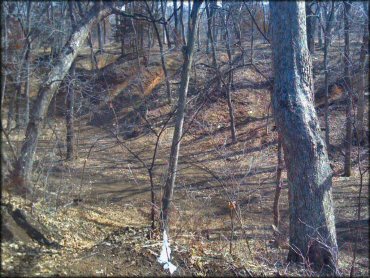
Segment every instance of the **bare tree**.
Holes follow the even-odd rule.
[[[332,182],[332,174],[325,145],[320,135],[320,129],[312,97],[313,83],[311,69],[311,62],[307,44],[305,8],[304,2],[277,2],[271,1],[270,5],[272,21],[272,44],[274,68],[274,91],[272,97],[274,116],[278,131],[281,135],[289,186],[290,210],[290,249],[287,260],[294,261],[308,261],[320,270],[323,266],[326,270],[337,273],[337,246],[332,196],[331,192]]]
[[[55,61],[51,70],[42,83],[36,100],[32,108],[30,120],[27,127],[25,139],[23,143],[20,156],[16,162],[14,169],[13,178],[18,178],[23,182],[28,183],[30,179],[30,175],[32,170],[33,162],[40,130],[43,121],[50,102],[71,66],[78,53],[81,49],[94,23],[104,17],[110,14],[112,8],[109,5],[100,10],[96,4],[90,12],[87,17],[80,22],[77,29],[73,32],[63,50]]]
[[[187,45],[183,47],[184,60],[182,69],[181,80],[179,91],[179,97],[175,119],[175,126],[170,155],[169,160],[169,166],[162,202],[162,208],[161,219],[163,222],[163,229],[169,231],[169,210],[174,190],[175,184],[179,153],[185,113],[186,99],[188,91],[189,82],[192,65],[194,46],[195,36],[197,27],[198,13],[202,1],[196,1],[193,5],[191,15],[191,24],[189,25],[189,29],[187,37]]]

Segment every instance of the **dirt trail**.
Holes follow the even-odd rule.
[[[207,104],[191,125],[186,127],[187,132],[182,141],[177,182],[175,193],[171,235],[176,263],[179,267],[178,275],[225,273],[235,274],[229,265],[243,265],[257,273],[274,274],[277,267],[269,262],[283,262],[287,250],[275,249],[271,243],[273,239],[271,226],[273,222],[272,209],[275,182],[277,135],[272,129],[272,119],[266,135],[267,108],[269,96],[268,85],[263,78],[251,69],[243,69],[234,75],[234,84],[242,84],[233,93],[239,142],[230,146],[230,132],[228,126],[227,102],[222,99]],[[37,182],[38,192],[49,192],[46,198],[36,204],[35,211],[48,210],[41,220],[56,230],[50,236],[59,241],[64,248],[51,254],[44,248],[37,253],[39,262],[21,269],[15,269],[19,273],[56,273],[66,275],[165,275],[155,259],[160,250],[158,233],[152,240],[148,239],[150,220],[150,187],[149,178],[141,162],[120,145],[109,130],[113,130],[112,117],[103,120],[104,126],[92,124],[88,116],[82,116],[76,123],[78,158],[72,162],[62,161],[58,154],[64,155],[66,147],[48,139],[41,140],[38,146],[37,159],[43,172],[43,178]],[[138,82],[138,75],[133,74],[112,80],[108,91],[121,120],[127,118],[134,102],[143,99]],[[354,219],[358,179],[357,171],[351,178],[334,177],[333,184],[337,223]],[[171,124],[161,139],[154,175],[156,196],[159,201],[166,172],[173,128]],[[143,130],[123,143],[146,163],[150,161],[156,136]],[[153,61],[153,66],[143,71],[145,96],[149,99],[152,92],[156,98],[165,99],[164,86],[158,86],[163,80],[159,64]],[[234,258],[228,255],[231,223],[228,204],[230,200],[236,201],[242,217],[241,222],[235,223]],[[347,230],[338,233],[339,246],[344,264],[349,263],[352,238],[348,239],[353,232]],[[287,237],[289,220],[286,176],[284,172],[284,182],[281,199],[281,212],[282,230]],[[174,92],[178,78],[176,72],[180,63],[177,52],[168,57],[169,69]],[[148,114],[150,121],[171,110],[159,101],[151,104]],[[368,265],[367,244],[360,247],[361,262]],[[65,135],[63,118],[54,127],[61,139]],[[362,216],[368,218],[368,205],[364,197]],[[109,107],[106,102],[94,111],[95,116]],[[138,99],[124,103],[128,95],[139,95]],[[197,74],[199,80],[206,80],[206,73],[200,70]],[[53,138],[50,130],[45,130],[42,138]],[[80,196],[83,201],[75,207],[72,200]],[[340,172],[341,163],[333,163],[335,171]],[[112,70],[123,70],[118,63]],[[339,111],[340,117],[345,117],[344,112]],[[368,196],[368,187],[362,195]]]

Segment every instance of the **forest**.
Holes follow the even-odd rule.
[[[369,1],[282,1],[168,0],[60,1],[4,0],[1,6],[1,277],[64,276],[237,276],[242,277],[275,276],[311,277],[324,276],[368,277],[369,273],[369,19]]]

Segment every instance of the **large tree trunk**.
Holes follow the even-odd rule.
[[[176,115],[174,133],[172,142],[168,173],[165,186],[164,193],[162,200],[162,215],[161,219],[163,222],[163,227],[168,233],[169,229],[169,210],[174,190],[175,184],[178,161],[179,152],[185,113],[186,99],[187,95],[193,56],[195,37],[197,26],[199,8],[203,1],[195,1],[193,5],[191,16],[191,23],[187,38],[187,44],[184,48],[184,61],[182,69],[181,79],[178,104]]]
[[[365,17],[363,32],[363,39],[361,47],[360,55],[361,71],[361,86],[358,97],[357,106],[357,116],[356,127],[357,135],[356,133],[357,140],[357,144],[362,144],[364,140],[364,120],[365,102],[366,80],[366,73],[367,75],[366,66],[368,58],[369,37],[368,24],[368,19],[369,18]],[[368,2],[363,2],[363,6],[364,8],[365,14],[368,14]]]
[[[68,86],[68,90],[66,100],[66,142],[67,148],[66,159],[69,160],[73,160],[74,156],[74,111],[75,85],[74,87],[75,79],[75,63],[73,62],[71,66],[70,72],[71,78],[71,83],[73,83]]]
[[[345,42],[344,53],[344,73],[346,101],[346,124],[345,147],[344,171],[344,175],[348,177],[351,176],[351,162],[352,140],[352,96],[351,63],[350,50],[349,27],[349,13],[351,5],[348,1],[344,1],[344,38]]]
[[[272,35],[272,46],[275,78],[274,79],[274,92],[272,98],[274,116],[278,131],[281,135],[289,186],[290,228],[290,244],[291,248],[288,255],[288,260],[310,262],[315,267],[336,273],[337,265],[337,245],[335,229],[334,213],[331,189],[332,185],[332,175],[325,144],[320,136],[320,128],[312,97],[313,84],[311,68],[311,62],[307,44],[305,8],[304,2],[285,2],[271,1],[270,6],[273,30]]]
[[[94,23],[100,20],[111,12],[111,7],[106,7],[100,10],[95,6],[91,9],[93,9],[84,20],[80,23],[78,28],[73,33],[56,60],[55,61],[51,70],[43,82],[39,90],[37,98],[32,108],[30,119],[27,127],[25,139],[23,143],[20,156],[18,159],[14,168],[14,177],[26,183],[30,182],[30,175],[32,170],[33,162],[41,126],[51,100],[65,76],[68,72],[72,63],[83,46],[86,39]]]

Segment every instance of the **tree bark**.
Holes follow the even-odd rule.
[[[47,76],[43,81],[38,93],[37,98],[33,106],[26,132],[25,139],[23,143],[20,156],[16,162],[14,169],[13,177],[17,178],[25,183],[29,183],[36,149],[41,126],[48,108],[50,102],[62,81],[69,70],[72,63],[81,49],[93,25],[104,17],[109,15],[111,11],[111,7],[106,7],[100,10],[95,5],[85,19],[83,19],[78,28],[73,32],[68,41],[53,64],[53,66]]]
[[[335,273],[337,269],[337,256],[338,252],[335,229],[334,213],[331,189],[332,185],[332,174],[325,145],[320,135],[320,128],[312,97],[313,86],[311,61],[307,45],[305,6],[304,2],[289,2],[270,1],[270,7],[273,27],[272,36],[272,46],[275,77],[274,82],[274,91],[272,98],[274,116],[278,131],[281,135],[289,186],[290,230],[290,250],[288,256],[288,261],[303,261],[312,263],[315,268]]]
[[[69,160],[73,160],[74,156],[74,106],[75,100],[74,102],[75,94],[74,86],[75,80],[75,63],[73,62],[71,66],[70,72],[71,76],[71,81],[69,81],[73,84],[69,84],[68,89],[66,100],[66,142],[67,148],[66,159]]]
[[[179,152],[185,113],[186,100],[193,57],[195,37],[197,26],[199,8],[203,1],[195,1],[192,8],[190,30],[188,31],[187,44],[183,51],[184,59],[182,70],[178,104],[175,121],[175,126],[171,149],[171,153],[169,159],[169,165],[162,202],[162,208],[161,219],[163,222],[163,229],[169,232],[169,210],[174,190],[175,184],[178,161]]]
[[[363,29],[363,39],[360,52],[361,74],[361,86],[358,97],[357,106],[357,119],[356,123],[357,139],[357,144],[359,145],[363,143],[364,139],[364,119],[365,103],[366,77],[366,66],[368,58],[369,37],[368,24],[368,19],[366,16]],[[363,6],[365,14],[368,14],[368,2],[363,2]]]
[[[283,168],[282,149],[282,143],[280,134],[279,133],[278,137],[277,162],[276,180],[275,184],[276,184],[274,200],[273,207],[273,211],[274,225],[278,228],[279,228],[280,220],[279,201],[281,193],[282,186],[281,177]]]
[[[350,54],[350,49],[349,26],[349,14],[351,5],[348,1],[344,1],[344,38],[345,42],[344,53],[344,73],[346,101],[346,127],[345,146],[344,171],[344,175],[348,177],[351,176],[351,162],[352,140],[352,91],[351,68],[351,63],[352,65]]]
[[[312,3],[309,1],[306,2],[306,16],[307,34],[307,38],[308,48],[311,54],[314,54],[315,50],[315,45],[314,41],[315,37],[315,16],[313,12],[311,11],[311,7]]]

